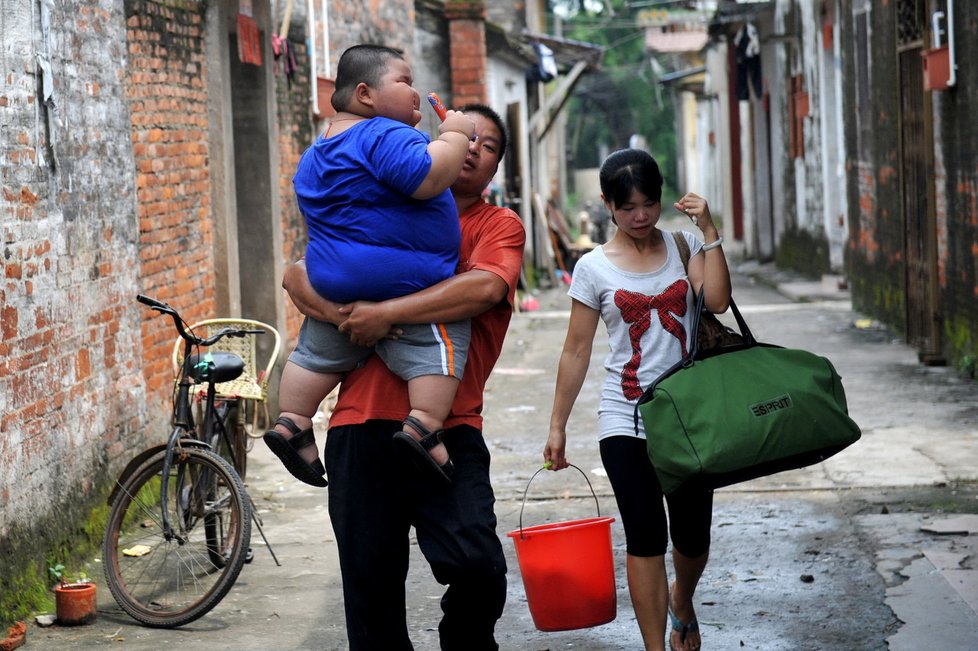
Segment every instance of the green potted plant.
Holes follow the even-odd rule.
[[[72,580],[65,572],[65,566],[59,562],[48,570],[58,583],[54,587],[56,607],[57,622],[62,625],[78,625],[88,623],[95,620],[96,614],[96,587],[83,572]]]

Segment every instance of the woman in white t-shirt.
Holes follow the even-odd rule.
[[[706,200],[690,191],[673,205],[701,229],[706,244],[684,232],[691,252],[687,274],[673,237],[657,228],[663,180],[655,159],[642,150],[628,149],[613,152],[602,165],[599,176],[603,200],[618,230],[609,242],[585,254],[576,265],[568,295],[573,299],[565,344],[560,358],[549,435],[543,455],[555,471],[566,467],[567,422],[587,373],[598,321],[603,320],[608,330],[610,350],[604,362],[606,372],[599,409],[599,449],[615,495],[626,536],[627,570],[630,595],[646,649],[663,649],[667,615],[671,618],[670,649],[699,650],[700,635],[692,598],[708,559],[712,513],[712,491],[679,491],[665,498],[668,509],[668,531],[663,495],[646,450],[646,435],[655,436],[655,423],[645,423],[636,436],[634,417],[635,403],[652,381],[688,354],[695,292],[704,286],[706,307],[716,314],[726,310],[731,296],[730,278],[719,236]],[[671,534],[675,581],[669,586],[664,557]]]

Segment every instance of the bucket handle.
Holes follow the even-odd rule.
[[[525,506],[527,492],[534,478],[543,470],[549,470],[549,466],[543,466],[533,474],[528,482],[523,494],[519,519],[520,539],[524,540],[522,520]],[[592,494],[596,507],[598,517],[600,517],[600,508],[597,496],[590,481],[585,472],[576,465],[568,463],[568,466],[574,468],[580,472],[585,479]]]

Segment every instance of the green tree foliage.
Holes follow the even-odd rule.
[[[569,124],[569,162],[572,168],[597,167],[605,153],[628,146],[633,134],[644,138],[650,151],[659,163],[668,184],[676,179],[676,141],[673,98],[670,91],[657,83],[659,66],[644,46],[645,29],[636,22],[637,8],[629,7],[627,0],[551,0],[551,8],[561,19],[563,37],[604,46],[606,50],[601,70],[586,74],[577,86],[568,104]]]

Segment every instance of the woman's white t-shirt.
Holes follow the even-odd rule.
[[[599,408],[599,440],[614,435],[635,435],[634,416],[637,400],[652,382],[686,355],[690,347],[689,336],[695,301],[680,254],[670,233],[662,231],[667,251],[667,261],[656,271],[638,273],[625,271],[613,265],[600,245],[580,258],[575,266],[568,296],[599,312],[608,330],[610,352],[603,363],[607,372]],[[692,256],[699,253],[703,244],[689,232],[683,232]],[[645,437],[644,428],[639,427],[639,436]]]

